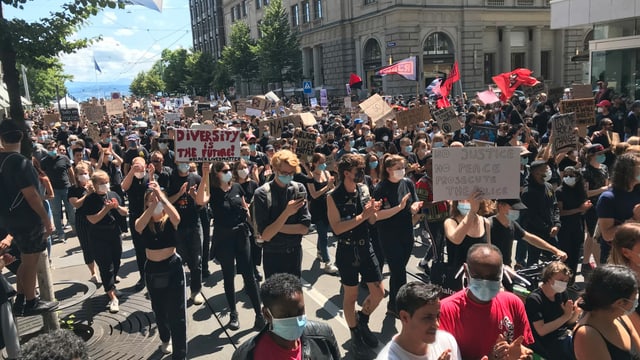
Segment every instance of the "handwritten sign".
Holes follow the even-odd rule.
[[[202,112],[202,119],[205,120],[213,120],[214,115],[213,110],[205,110],[203,111]]]
[[[578,99],[593,98],[594,95],[592,86],[589,84],[572,84],[572,96],[574,99]]]
[[[209,103],[198,103],[197,106],[197,112],[201,113],[201,115],[203,111],[206,111],[211,109],[211,104]]]
[[[450,133],[455,131],[461,128],[458,116],[452,106],[445,108],[439,109],[433,112],[433,118],[437,121],[439,126],[444,133]]]
[[[54,127],[55,123],[59,121],[60,118],[58,114],[44,114],[43,117],[44,124],[48,126],[49,127]]]
[[[384,119],[389,115],[393,113],[392,109],[384,100],[380,95],[375,94],[359,104],[360,108],[366,113],[372,122],[376,124],[376,126],[384,126]]]
[[[552,153],[557,154],[567,152],[577,149],[578,143],[578,135],[574,130],[576,126],[576,120],[575,113],[570,113],[568,114],[556,114],[551,117],[553,138],[552,149]]]
[[[240,159],[240,130],[228,130],[214,129],[210,127],[200,126],[190,129],[180,128],[175,130],[175,153],[177,162],[201,162],[224,161],[235,161]]]
[[[560,113],[566,114],[571,113],[575,113],[576,122],[576,126],[581,127],[586,127],[595,124],[595,102],[593,98],[585,98],[587,99],[564,100],[560,101]]]
[[[471,137],[475,143],[479,143],[483,144],[492,145],[496,143],[497,137],[497,127],[493,126],[485,125],[472,125],[472,132]]]
[[[520,194],[519,172],[520,168],[520,148],[516,147],[503,146],[503,147],[433,148],[433,201],[456,200],[468,199],[474,191],[481,191],[484,199],[504,199],[519,198]]]
[[[539,82],[535,85],[531,86],[523,86],[523,91],[526,97],[530,97],[534,96],[543,92],[545,92],[545,85],[543,82]]]
[[[180,121],[180,114],[178,113],[165,113],[164,116],[164,122],[167,123],[172,124]]]
[[[414,125],[424,121],[428,121],[431,117],[431,114],[428,106],[423,106],[415,108],[405,111],[400,111],[395,114],[397,122],[399,128],[402,128]]]
[[[106,107],[106,111],[107,115],[111,116],[116,115],[114,116],[122,115],[124,111],[124,106],[122,100],[118,99],[114,100],[105,100],[104,103]]]
[[[314,97],[312,98],[310,98],[310,106],[313,107],[317,107],[318,105],[317,99]]]
[[[102,106],[96,105],[87,105],[82,107],[83,110],[87,118],[90,122],[98,122],[102,121],[104,114],[104,110]]]
[[[80,117],[79,112],[77,108],[71,108],[67,109],[60,109],[60,113],[62,121],[67,122],[75,121],[79,121]]]
[[[317,134],[303,131],[298,134],[297,139],[298,142],[296,148],[296,154],[302,159],[308,161],[307,158],[313,155],[316,144]]]
[[[254,96],[251,101],[251,108],[263,111],[267,109],[269,102],[264,96]]]
[[[183,112],[186,118],[195,118],[195,108],[192,106],[186,106],[184,107],[183,108]]]

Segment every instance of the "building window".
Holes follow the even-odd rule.
[[[449,37],[445,34],[441,32],[437,32],[430,35],[426,40],[423,49],[423,55],[442,55],[453,54],[453,46]]]
[[[484,56],[484,82],[485,84],[489,84],[493,83],[492,77],[494,76],[495,72],[495,54],[493,53],[485,53]]]
[[[247,16],[247,2],[248,1],[244,0],[242,2],[242,16],[245,17]]]
[[[234,22],[236,18],[235,17],[235,7],[231,8],[231,20],[232,24]]]
[[[241,5],[239,4],[237,5],[236,6],[236,19],[238,19],[238,21],[241,17]]]
[[[378,1],[376,0],[364,0],[364,4],[366,5],[375,3]]]
[[[321,19],[323,15],[322,2],[322,0],[315,0],[314,13],[314,19]]]
[[[303,23],[307,23],[310,22],[311,18],[311,13],[310,4],[308,0],[302,3],[302,7]]]
[[[486,6],[503,6],[505,5],[505,1],[503,0],[486,0]]]
[[[266,6],[270,5],[269,4],[269,0],[262,0],[263,1],[263,5]],[[256,0],[259,1],[260,1],[260,0]]]
[[[516,4],[518,5],[516,6],[529,7],[533,7],[534,5],[534,0],[517,0]]]
[[[261,38],[262,36],[261,25],[262,27],[262,20],[258,20],[257,25],[257,38]]]
[[[521,52],[515,53],[517,52],[515,52],[511,54],[511,68],[513,69],[526,67],[525,64],[525,53]]]
[[[540,57],[541,55],[541,71],[540,76],[544,79],[542,80],[547,80],[551,79],[551,51],[542,51]]]
[[[294,26],[295,27],[300,25],[299,10],[299,5],[297,4],[291,7],[292,26]]]
[[[254,3],[256,3],[256,9],[261,9],[262,5],[262,0],[258,0]]]

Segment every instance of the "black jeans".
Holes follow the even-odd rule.
[[[172,359],[176,360],[181,359],[186,359],[187,350],[186,329],[186,301],[185,276],[181,258],[174,254],[172,257],[160,262],[147,261],[145,267],[145,279],[153,311],[155,316],[160,338],[162,342],[167,342],[171,339],[173,348]]]
[[[526,263],[527,267],[533,266],[535,264],[539,262],[540,256],[543,252],[547,254],[552,254],[540,249],[532,245],[527,243],[528,255]],[[544,230],[528,231],[544,240],[554,246],[558,245],[556,238],[550,238],[550,229]]]
[[[209,271],[208,264],[209,260],[211,260],[210,256],[211,238],[211,220],[207,209],[209,208],[205,207],[199,210],[199,216],[201,225],[202,235],[201,233],[202,243],[202,271],[205,272]]]
[[[302,252],[301,245],[299,244],[294,246],[282,249],[274,250],[276,251],[267,248],[263,249],[263,267],[265,279],[274,274],[279,273],[288,273],[301,278],[301,268]]]
[[[122,244],[120,236],[120,230],[118,226],[114,225],[110,227],[102,226],[90,225],[90,238],[91,246],[96,263],[99,269],[100,275],[105,292],[115,289],[115,280],[121,264],[122,248]]]
[[[406,284],[406,269],[413,247],[413,238],[407,239],[395,238],[397,239],[380,239],[383,247],[386,260],[390,270],[389,287],[389,297],[388,308],[396,312],[395,302],[396,296],[401,286]]]
[[[580,250],[584,240],[584,229],[582,216],[578,215],[563,217],[561,218],[562,226],[558,232],[559,248],[567,253],[566,265],[570,268],[573,274],[572,280],[574,279],[577,271],[577,267],[580,259]]]
[[[180,227],[176,233],[177,243],[177,250],[181,257],[185,259],[190,271],[190,289],[192,294],[201,291],[202,273],[202,244],[199,233],[199,226],[193,227],[181,228]]]
[[[77,235],[83,254],[84,263],[87,264],[94,262],[94,258],[92,249],[90,243],[89,229],[91,225],[85,216],[76,216],[76,231]]]
[[[130,214],[129,219],[129,227],[131,231],[131,236],[135,251],[136,261],[140,275],[140,279],[144,282],[144,277],[145,271],[144,271],[146,260],[146,256],[145,247],[143,242],[142,235],[138,233],[135,229],[135,220],[142,215],[140,214]]]
[[[235,229],[227,228],[217,225],[213,233],[213,237],[216,245],[216,254],[217,258],[220,262],[223,274],[225,295],[231,311],[236,313],[236,295],[235,291],[234,280],[236,273],[236,265],[238,271],[242,275],[244,283],[244,288],[251,301],[256,314],[260,314],[260,301],[257,283],[253,273],[254,268],[250,255],[250,248],[248,234],[248,229],[243,226]]]

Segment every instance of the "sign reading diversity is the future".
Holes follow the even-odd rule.
[[[223,130],[203,126],[189,129],[181,128],[175,130],[176,134],[175,153],[177,162],[201,162],[224,161],[235,161],[240,159],[240,130]]]

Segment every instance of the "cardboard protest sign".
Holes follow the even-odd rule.
[[[180,114],[178,113],[165,113],[164,116],[164,122],[167,123],[172,124],[180,121]]]
[[[564,93],[564,88],[562,87],[556,87],[554,88],[550,88],[547,94],[547,98],[554,104],[555,104],[561,100],[562,100]]]
[[[214,116],[213,117],[214,113],[212,110],[206,110],[202,111],[202,117],[203,121],[206,120],[213,120]]]
[[[292,104],[291,106],[291,110],[295,112],[302,112],[303,108],[302,104]]]
[[[433,117],[437,122],[440,128],[445,133],[450,133],[460,129],[461,125],[459,119],[459,118],[452,106],[440,109],[433,112]]]
[[[560,113],[566,114],[571,113],[575,113],[576,122],[576,126],[583,128],[595,124],[595,102],[593,98],[588,98],[586,99],[564,100],[560,101]]]
[[[572,84],[572,95],[573,99],[579,99],[592,98],[594,97],[593,90],[592,86],[589,84]]]
[[[251,101],[251,108],[264,111],[265,110],[266,110],[269,104],[269,101],[263,96],[254,96]]]
[[[175,154],[177,162],[201,162],[224,161],[235,161],[240,159],[240,130],[229,130],[215,129],[211,127],[200,126],[195,128],[187,129],[183,128],[175,129]]]
[[[314,126],[317,122],[314,115],[308,112],[304,112],[306,113],[301,113],[293,116],[298,116],[300,119],[301,124],[302,122],[303,127],[307,127]]]
[[[414,125],[424,121],[428,121],[431,117],[430,111],[428,106],[421,106],[405,111],[400,111],[395,114],[397,122],[398,127],[402,129],[402,128]]]
[[[539,82],[538,84],[531,86],[522,86],[522,89],[526,97],[530,97],[534,96],[543,92],[545,92],[546,87],[544,83],[543,82]]]
[[[393,110],[383,99],[380,95],[375,94],[359,104],[359,107],[367,114],[371,121],[377,125],[375,126],[384,126],[384,122],[380,123],[381,121],[385,119],[388,115],[393,114]]]
[[[111,116],[114,115],[122,115],[124,112],[124,106],[122,100],[118,99],[114,100],[106,100],[104,103],[106,107],[106,111],[107,115]]]
[[[476,143],[481,143],[489,145],[495,144],[497,137],[497,127],[488,125],[473,125],[472,127],[471,136],[472,140]]]
[[[242,115],[246,113],[247,105],[247,100],[245,99],[240,99],[238,100],[233,102],[234,112],[235,112],[240,115]]]
[[[195,118],[195,108],[192,106],[186,106],[184,107],[183,108],[183,112],[186,118]]]
[[[298,134],[297,139],[296,153],[302,161],[309,161],[311,156],[313,155],[316,144],[317,134],[303,131]]]
[[[437,148],[432,149],[433,157],[433,201],[456,200],[468,199],[471,194],[476,191],[481,191],[483,199],[514,199],[520,197],[520,184],[519,180],[520,164],[520,147],[503,146],[501,147]]]
[[[578,149],[578,135],[574,130],[576,126],[576,120],[574,112],[567,114],[556,114],[551,117],[553,138],[552,149],[552,153],[557,154],[567,152]]]
[[[75,121],[79,121],[80,117],[79,112],[77,108],[71,108],[67,109],[60,109],[60,113],[62,121],[67,122]]]
[[[101,122],[104,116],[104,110],[102,106],[98,105],[86,105],[82,107],[82,109],[87,118],[89,122]]]
[[[59,118],[59,114],[55,113],[53,114],[44,114],[43,117],[43,121],[46,126],[50,127],[54,127],[55,123],[59,121],[60,117]]]
[[[289,116],[288,117],[272,118],[266,120],[260,121],[259,125],[261,130],[266,124],[269,128],[270,135],[277,138],[282,136],[282,132],[286,130],[289,123],[293,123],[295,127],[298,127],[300,123],[300,117]]]

